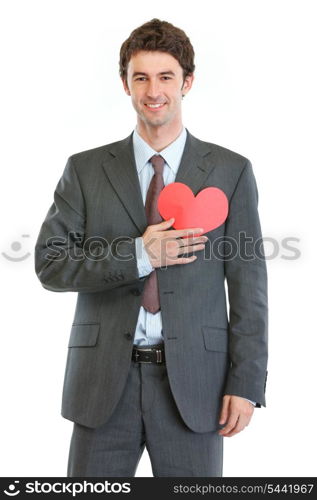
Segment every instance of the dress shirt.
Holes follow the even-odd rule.
[[[142,196],[144,206],[149,185],[154,174],[154,169],[152,165],[149,161],[153,155],[159,154],[164,158],[165,162],[163,172],[163,177],[165,186],[174,181],[180,164],[184,149],[187,135],[188,134],[184,126],[179,136],[169,145],[160,152],[155,151],[138,133],[136,128],[133,134],[133,146],[136,165]],[[144,346],[163,342],[163,337],[161,311],[154,313],[146,311],[141,305],[140,309],[134,339],[134,345]],[[135,240],[136,247],[137,263],[139,275],[141,277],[145,276],[154,270],[150,261],[141,236]]]

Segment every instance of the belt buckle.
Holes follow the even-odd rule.
[[[138,361],[138,357],[141,355],[137,352],[136,352],[135,356],[136,356],[138,362],[141,363],[145,363],[149,364],[153,362],[151,361],[144,361],[142,360]],[[139,351],[138,350],[142,352],[143,351],[153,351],[153,349],[151,348],[146,348],[138,349],[137,347],[136,351]]]
[[[139,350],[142,351],[148,351],[152,352],[155,351],[156,355],[156,363],[162,363],[162,351],[161,349],[153,348],[143,348]],[[141,363],[152,363],[152,361],[138,361]],[[141,355],[136,352],[135,357],[136,355],[136,360],[138,360],[138,357]]]

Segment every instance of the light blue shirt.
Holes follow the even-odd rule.
[[[165,160],[163,171],[164,184],[165,186],[174,181],[180,164],[183,153],[187,135],[188,134],[184,126],[179,136],[168,146],[160,152],[155,151],[147,142],[145,142],[135,129],[133,135],[133,144],[135,160],[140,184],[143,202],[145,206],[147,192],[152,178],[154,174],[154,169],[149,160],[154,154],[160,154]],[[160,310],[156,314],[146,311],[141,305],[140,309],[134,339],[134,345],[143,345],[157,344],[163,342],[162,321]],[[137,262],[139,277],[147,275],[155,269],[151,264],[143,243],[142,236],[135,240],[136,248]]]

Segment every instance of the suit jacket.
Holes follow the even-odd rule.
[[[168,266],[157,270],[167,370],[172,393],[181,416],[188,427],[195,432],[208,432],[219,428],[218,420],[223,394],[232,394],[247,398],[265,406],[265,389],[267,373],[267,277],[265,259],[260,257],[261,231],[257,207],[258,195],[251,164],[247,158],[220,146],[199,140],[187,131],[187,138],[176,181],[187,184],[195,194],[209,186],[216,186],[224,191],[229,201],[229,214],[224,224],[209,233],[205,250],[197,252],[197,260],[189,264]],[[41,227],[35,248],[35,271],[44,288],[56,292],[79,292],[70,334],[62,400],[62,416],[77,423],[94,428],[106,423],[116,406],[122,393],[129,370],[134,337],[144,284],[147,277],[139,278],[134,239],[144,233],[147,224],[134,157],[131,134],[126,139],[70,156],[54,193],[54,200]],[[239,247],[239,234],[254,240],[247,245],[246,256]],[[227,311],[225,283],[227,283],[230,310]]]

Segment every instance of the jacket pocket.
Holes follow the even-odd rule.
[[[88,347],[95,346],[97,342],[98,337],[100,328],[100,323],[91,323],[75,324],[72,325],[68,347]]]
[[[222,352],[228,352],[228,332],[227,328],[220,327],[206,326],[202,326],[203,337],[206,350]]]

